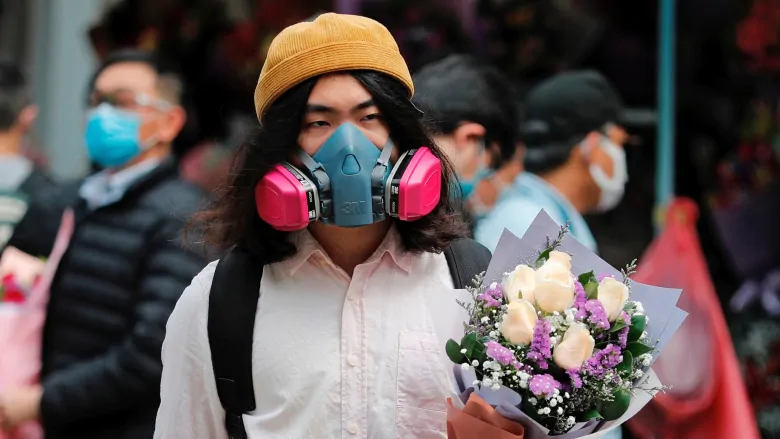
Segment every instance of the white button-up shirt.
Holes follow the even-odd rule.
[[[287,260],[264,267],[254,333],[252,365],[257,408],[243,419],[250,439],[285,438],[330,438],[413,439],[446,438],[446,398],[451,396],[452,365],[444,353],[446,338],[461,338],[465,313],[452,312],[455,294],[444,254],[412,254],[402,251],[399,235],[393,227],[374,255],[355,269],[352,278],[334,264],[306,230],[295,235],[299,253]],[[155,439],[225,439],[224,414],[217,395],[207,335],[208,296],[216,263],[210,264],[185,291],[168,322],[162,357],[164,365]],[[454,328],[444,337],[440,328]]]

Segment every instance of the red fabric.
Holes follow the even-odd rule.
[[[690,315],[663,351],[653,367],[663,384],[674,386],[665,394],[661,393],[626,425],[640,438],[679,439],[718,439],[722,438],[759,439],[760,435],[740,371],[729,332],[704,259],[695,227],[699,212],[694,202],[687,199],[677,199],[669,209],[665,230],[649,247],[639,265],[639,269],[634,279],[639,282],[660,286],[684,289],[678,305]]]

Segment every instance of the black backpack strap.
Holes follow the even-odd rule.
[[[490,251],[485,247],[472,239],[464,238],[452,242],[444,251],[453,281],[455,289],[462,289],[471,284],[475,276],[486,271],[492,256]]]
[[[255,318],[260,292],[260,285],[263,268],[248,251],[233,247],[218,262],[213,279],[209,299],[208,322],[208,335],[217,389],[221,403],[226,412],[225,424],[230,439],[246,439],[247,435],[241,415],[255,409],[254,389],[252,375],[252,347]]]

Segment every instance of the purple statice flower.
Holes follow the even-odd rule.
[[[512,365],[515,369],[519,369],[521,365],[517,360],[513,352],[509,349],[494,341],[490,341],[487,345],[487,355],[491,358],[503,365]]]
[[[601,362],[604,367],[608,369],[613,369],[622,362],[622,351],[620,347],[616,345],[610,344],[598,353],[601,355]]]
[[[618,339],[620,347],[624,349],[626,347],[628,340],[627,338],[630,330],[630,326],[623,327],[618,333]],[[624,311],[623,311],[620,316],[623,320],[626,325],[630,325],[631,319],[629,315]]]
[[[600,359],[601,358],[597,358],[597,354],[588,359],[582,367],[582,370],[587,373],[587,374],[596,378],[601,378],[605,375],[606,371],[601,364]]]
[[[549,322],[543,318],[537,319],[530,348],[527,358],[535,362],[541,369],[546,370],[549,366],[547,360],[552,357],[550,338],[551,328]]]
[[[580,375],[580,371],[577,369],[571,369],[566,371],[570,379],[572,387],[576,388],[578,389],[582,387],[583,383]]]
[[[627,346],[628,338],[630,327],[625,327],[618,331],[618,342],[620,347],[624,349]]]
[[[583,367],[583,370],[593,377],[602,378],[608,370],[614,369],[622,360],[622,351],[620,347],[616,345],[610,344],[603,349],[594,354],[591,358],[587,360]]]
[[[494,282],[490,284],[490,286],[486,289],[485,293],[490,295],[491,296],[496,299],[501,299],[504,295],[503,288],[501,284]]]
[[[575,309],[579,309],[583,308],[587,301],[587,293],[582,285],[579,281],[575,281],[575,300],[573,306]]]
[[[584,307],[580,309],[576,315],[576,318],[580,320],[587,320],[587,322],[596,326],[596,328],[606,331],[611,327],[606,313],[601,302],[595,299],[592,299],[587,301]]]
[[[536,375],[532,377],[529,383],[529,388],[534,395],[538,398],[554,396],[556,390],[560,390],[562,386],[559,382],[555,380],[552,376],[548,374]]]
[[[605,274],[601,274],[597,276],[597,280],[600,284],[605,278],[609,277],[614,278],[614,276],[613,275]]]
[[[503,290],[501,284],[493,282],[486,290],[486,291],[479,295],[477,299],[484,302],[486,307],[491,308],[497,308],[501,306],[500,300],[503,296]]]

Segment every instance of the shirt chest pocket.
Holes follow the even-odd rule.
[[[443,348],[434,334],[422,332],[401,332],[399,336],[396,418],[397,437],[405,439],[413,438],[420,439],[446,438],[446,399],[449,387],[449,382],[440,352]]]

